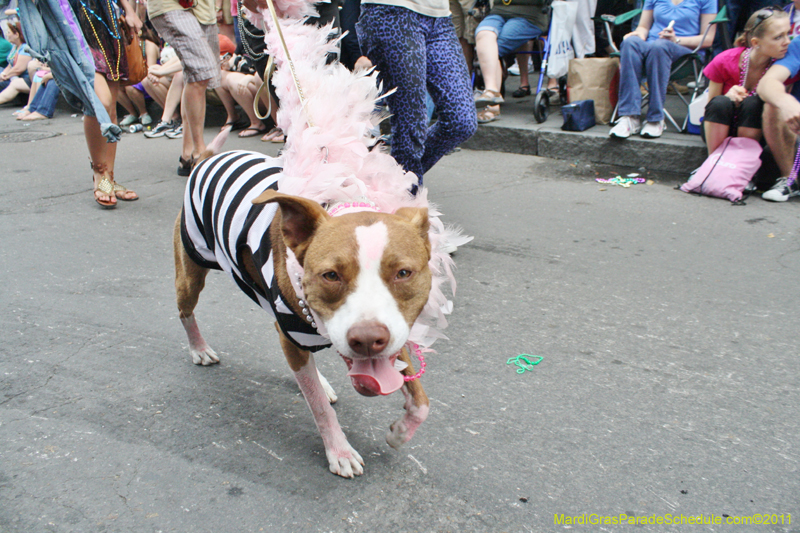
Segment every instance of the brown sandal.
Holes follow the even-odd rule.
[[[500,118],[500,112],[492,110],[488,106],[477,113],[477,122],[480,124],[484,124],[492,122]]]

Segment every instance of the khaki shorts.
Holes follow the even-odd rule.
[[[468,13],[472,10],[475,4],[475,0],[449,0],[452,21],[455,28],[456,34],[460,39],[464,39],[470,44],[475,44],[475,31],[479,21],[473,16]]]
[[[161,38],[172,46],[180,59],[183,69],[185,82],[190,83],[209,80],[208,89],[219,87],[221,80],[221,74],[217,25],[202,25],[191,12],[180,9],[167,12],[150,20]]]

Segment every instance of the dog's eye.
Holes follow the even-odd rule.
[[[413,271],[406,269],[401,269],[397,272],[396,277],[396,279],[400,280],[404,279],[408,279],[412,275]]]
[[[322,276],[326,281],[333,282],[339,281],[339,277],[337,273],[333,271],[328,271],[324,273],[323,272]]]

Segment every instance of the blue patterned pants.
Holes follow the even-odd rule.
[[[450,17],[436,18],[423,15],[402,7],[363,3],[360,19],[356,27],[362,51],[377,67],[385,89],[398,88],[387,100],[392,113],[392,155],[405,170],[417,174],[421,186],[424,175],[441,157],[472,136],[477,127],[476,110],[473,100],[470,80],[463,54]],[[438,119],[432,127],[428,126],[426,110],[426,88],[436,106]]]

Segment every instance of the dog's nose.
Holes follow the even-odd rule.
[[[382,351],[388,345],[390,338],[390,334],[388,329],[385,325],[374,321],[356,324],[348,330],[347,337],[348,344],[353,351],[360,355],[369,357]]]

